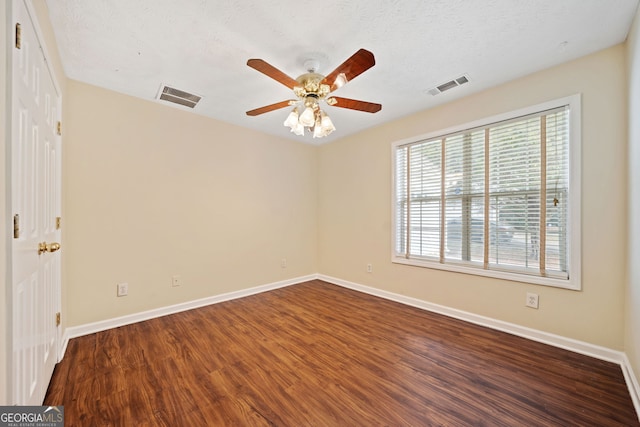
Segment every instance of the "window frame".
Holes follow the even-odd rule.
[[[396,141],[391,144],[391,171],[392,175],[391,200],[391,259],[392,263],[454,272],[547,286],[575,290],[581,290],[581,179],[581,94],[576,94],[546,102],[443,129]],[[567,258],[569,262],[568,280],[500,270],[470,267],[452,262],[444,263],[434,260],[412,258],[396,253],[398,222],[396,205],[397,199],[397,162],[396,153],[399,147],[462,132],[471,129],[493,125],[501,122],[565,106],[569,107],[569,201],[567,223]]]

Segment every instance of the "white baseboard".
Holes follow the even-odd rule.
[[[62,341],[59,350],[59,360],[57,361],[61,361],[64,357],[70,339],[69,334],[69,328],[65,329],[62,337]]]
[[[209,305],[244,297],[280,288],[311,280],[316,279],[318,275],[309,275],[263,285],[241,290],[213,296],[168,306],[97,322],[66,328],[63,339],[61,355],[63,355],[70,339],[114,328],[184,311]]]
[[[625,353],[623,356],[623,361],[621,365],[622,371],[629,390],[630,394],[632,400],[637,414],[640,414],[640,385],[635,374],[628,358]]]

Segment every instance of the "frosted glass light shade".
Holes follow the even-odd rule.
[[[306,127],[310,127],[314,125],[314,111],[311,107],[307,107],[304,111],[300,116],[299,119],[299,123]]]
[[[291,128],[291,132],[292,132],[297,135],[301,136],[304,135],[304,126],[298,122],[296,122],[296,124]]]
[[[322,112],[321,115],[321,127],[324,134],[324,136],[328,135],[335,130],[335,127],[332,122],[329,116]]]
[[[290,127],[293,131],[293,129],[298,123],[298,112],[297,108],[294,108],[290,113],[287,118],[284,122],[284,126]]]
[[[324,136],[325,136],[322,131],[321,126],[320,127],[317,123],[313,131],[313,138],[320,138]]]

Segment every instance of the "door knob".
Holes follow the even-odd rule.
[[[58,251],[61,247],[60,243],[54,242],[53,242],[46,245],[46,250],[49,252],[53,252]]]
[[[39,255],[45,252],[54,252],[58,251],[61,247],[60,243],[55,242],[49,243],[47,244],[46,242],[42,242],[38,244],[38,255]]]

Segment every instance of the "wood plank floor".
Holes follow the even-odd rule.
[[[457,426],[640,426],[619,366],[318,281],[313,281],[70,340],[64,360],[56,367],[44,405],[64,405],[66,426]]]

